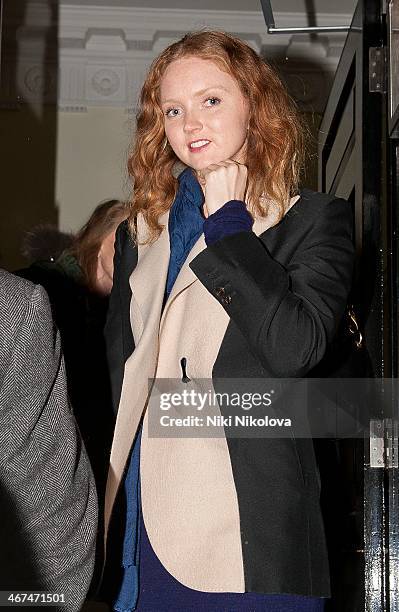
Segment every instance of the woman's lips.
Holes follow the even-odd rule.
[[[194,153],[198,153],[204,150],[210,143],[211,142],[205,139],[200,139],[202,140],[192,141],[188,146],[190,152]]]

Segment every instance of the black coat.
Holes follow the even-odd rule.
[[[161,325],[167,338],[167,325],[178,319],[184,298],[195,313],[195,297],[198,293],[198,318],[206,321],[203,311],[221,313],[217,301],[229,318],[210,371],[213,379],[297,377],[312,376],[315,367],[320,366],[336,334],[344,312],[351,285],[354,256],[351,207],[344,200],[303,189],[300,198],[278,224],[260,233],[240,233],[221,240],[208,248],[194,247],[180,273],[187,283],[181,282],[166,304]],[[312,440],[308,438],[295,439],[288,437],[279,439],[261,438],[227,438],[227,456],[231,470],[236,498],[227,499],[224,511],[229,516],[231,499],[237,499],[242,558],[242,579],[229,590],[330,596],[327,552],[319,501],[320,484]],[[144,303],[157,310],[160,319],[166,267],[161,256],[159,270],[154,268],[153,278],[143,276],[139,261],[163,253],[168,243],[166,228],[159,240],[141,256],[133,246],[124,222],[116,235],[114,281],[106,333],[115,407],[120,406],[113,446],[108,487],[107,524],[143,407],[127,401],[136,383],[130,378],[141,369],[135,359],[131,321],[137,321],[141,311],[145,321]],[[212,540],[197,544],[194,531],[192,535],[194,561],[189,562],[191,570],[184,569],[184,553],[174,567],[160,534],[165,528],[176,529],[179,509],[171,506],[171,522],[152,513],[152,502],[165,504],[166,498],[156,491],[170,475],[163,464],[175,466],[181,457],[173,455],[173,444],[144,438],[144,484],[151,481],[152,489],[145,501],[144,519],[155,551],[168,570],[187,586],[207,591],[203,559],[213,559]],[[168,344],[164,372],[168,376],[178,375],[180,357],[189,355],[191,345],[180,326],[178,340]],[[228,590],[224,577],[236,567],[239,559],[227,560],[219,578],[210,579],[214,590]],[[195,351],[187,359],[188,377],[195,378],[198,370]],[[129,279],[134,269],[134,277],[149,286],[138,285],[133,303]],[[155,293],[153,301],[141,299],[140,290]],[[142,338],[137,326],[135,331],[139,343]],[[204,328],[203,340],[205,349],[208,341]],[[131,412],[138,411],[132,425]],[[211,527],[218,528],[217,517]]]

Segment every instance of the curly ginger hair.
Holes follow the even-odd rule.
[[[135,219],[140,211],[149,226],[149,241],[156,239],[163,229],[158,218],[169,210],[177,192],[178,182],[172,173],[173,166],[179,161],[169,144],[165,147],[164,115],[160,105],[160,83],[167,68],[173,61],[187,57],[194,57],[212,61],[236,80],[242,93],[249,103],[250,112],[246,156],[246,163],[248,170],[247,197],[249,211],[255,216],[266,216],[271,202],[277,207],[277,222],[283,217],[289,205],[290,198],[298,192],[299,178],[304,156],[305,129],[295,104],[273,68],[248,45],[238,38],[221,31],[200,31],[186,34],[183,38],[169,46],[153,61],[141,91],[134,146],[128,160],[128,171],[133,183],[133,191],[129,224],[131,232],[135,237]]]

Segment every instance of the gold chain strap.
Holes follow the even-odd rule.
[[[358,324],[354,310],[353,304],[348,304],[346,312],[349,319],[348,324],[349,333],[353,335],[356,347],[359,349],[363,347],[363,337]]]

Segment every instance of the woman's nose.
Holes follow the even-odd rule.
[[[194,111],[189,111],[191,112],[186,112],[185,116],[184,129],[187,132],[196,131],[202,128],[203,126],[201,119],[198,112]]]

